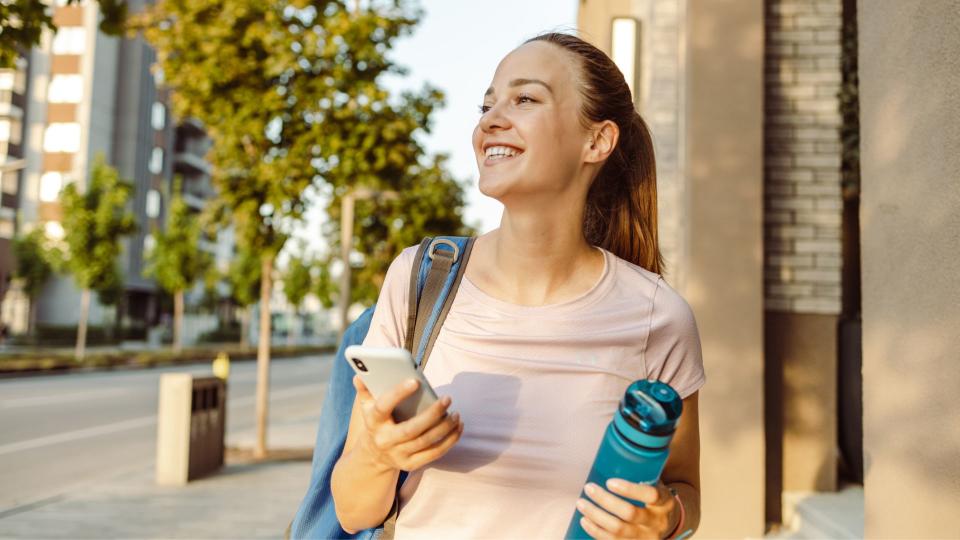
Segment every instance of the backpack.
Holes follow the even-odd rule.
[[[332,371],[321,413],[313,457],[311,477],[307,493],[287,531],[289,538],[347,538],[368,539],[391,538],[398,509],[398,497],[394,501],[394,507],[384,524],[352,535],[341,528],[335,513],[330,483],[333,468],[344,447],[355,394],[352,382],[353,372],[345,360],[344,353],[347,346],[362,343],[368,331],[375,306],[370,306],[345,331],[333,362]],[[474,238],[456,237],[428,237],[421,242],[413,266],[411,273],[407,329],[405,348],[412,353],[419,370],[423,370],[443,322],[452,304],[472,248]],[[402,470],[398,479],[397,491],[408,474]]]

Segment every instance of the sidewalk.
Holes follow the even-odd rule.
[[[306,460],[257,463],[229,462],[219,473],[191,482],[186,487],[160,487],[155,484],[153,466],[115,476],[104,481],[15,510],[0,518],[0,539],[66,538],[79,539],[133,538],[249,539],[258,538],[281,538],[306,491],[312,464]],[[313,448],[318,415],[271,424],[268,441],[271,448]],[[227,446],[251,447],[255,435],[250,431],[228,437]]]

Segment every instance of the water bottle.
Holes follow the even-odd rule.
[[[667,384],[657,381],[638,380],[629,386],[604,434],[586,483],[594,483],[605,489],[607,479],[618,478],[637,483],[657,484],[669,452],[669,445],[682,412],[682,400],[675,390]],[[569,539],[591,538],[580,525],[582,513],[575,511],[565,537]],[[624,498],[630,503],[643,507],[643,502]],[[580,496],[589,500],[583,491]]]

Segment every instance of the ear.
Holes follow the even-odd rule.
[[[600,163],[606,160],[612,153],[616,146],[619,136],[619,129],[616,123],[611,120],[605,120],[594,125],[585,144],[585,152],[584,161],[587,163]]]

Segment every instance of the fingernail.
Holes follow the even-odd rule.
[[[606,482],[608,488],[613,490],[617,490],[624,489],[626,486],[623,481],[616,479],[611,479]]]
[[[455,412],[451,414],[451,417],[452,421],[457,422],[459,422],[459,413]]]
[[[411,389],[416,387],[418,385],[418,381],[415,379],[409,379],[406,383],[406,387]]]
[[[444,406],[448,406],[451,404],[452,400],[449,396],[444,396],[441,400],[441,401]]]
[[[591,495],[595,494],[598,488],[599,487],[592,483],[589,483],[585,485],[585,492]]]
[[[576,508],[582,512],[586,508],[586,504],[584,500],[582,499],[578,499],[576,503]]]

